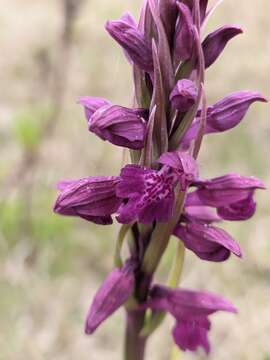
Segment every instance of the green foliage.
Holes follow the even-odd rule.
[[[15,117],[14,122],[14,133],[15,137],[22,148],[29,150],[33,150],[37,147],[40,142],[42,134],[42,126],[47,119],[49,112],[49,108],[42,106],[33,108],[19,112]]]

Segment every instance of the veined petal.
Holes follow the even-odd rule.
[[[192,156],[185,152],[177,151],[169,152],[165,153],[159,158],[158,162],[169,167],[174,170],[179,177],[180,184],[183,191],[187,188],[189,184],[196,180],[198,176],[198,166],[195,160]]]
[[[237,256],[241,257],[241,250],[239,246],[231,236],[225,231],[223,229],[212,226],[210,226],[200,223],[191,223],[184,225],[179,225],[174,229],[174,234],[182,240],[187,248],[195,253],[199,257],[204,260],[218,262],[227,260],[231,253],[232,252]]]
[[[115,213],[120,205],[121,201],[116,195],[116,186],[120,181],[119,177],[110,177],[103,176],[99,177],[90,177],[77,180],[67,180],[60,182],[59,190],[61,191],[55,203],[54,210],[57,214],[72,216],[78,216],[98,224],[111,224],[112,222],[111,214]]]
[[[127,165],[122,170],[120,176],[121,180],[117,186],[116,194],[124,200],[121,206],[118,210],[118,215],[117,220],[122,223],[129,223],[136,219],[143,223],[150,223],[155,220],[159,222],[166,222],[172,215],[174,200],[174,188],[178,178],[176,174],[172,173],[169,167],[162,169],[159,171],[149,169],[134,165]]]
[[[124,304],[132,293],[133,292],[135,280],[134,279],[134,271],[133,267],[129,265],[125,265],[122,269],[115,269],[110,273],[101,286],[95,296],[87,316],[86,322],[85,329],[86,334],[92,334],[96,330],[99,325]]]
[[[139,149],[143,147],[146,130],[146,123],[143,116],[147,117],[147,111],[143,109],[131,109],[115,105],[106,105],[97,110],[90,119],[89,124],[89,130],[99,136],[101,139],[106,140],[114,144],[132,149]]]

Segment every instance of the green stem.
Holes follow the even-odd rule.
[[[128,310],[127,313],[126,327],[125,340],[124,360],[143,360],[145,353],[145,347],[147,339],[146,337],[140,337],[140,333],[144,323],[145,311]]]

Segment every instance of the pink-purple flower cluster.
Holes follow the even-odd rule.
[[[203,260],[218,262],[227,260],[231,254],[242,257],[240,246],[219,224],[224,220],[236,221],[249,219],[256,211],[255,190],[264,188],[262,181],[254,177],[241,176],[233,173],[207,180],[200,178],[197,158],[204,135],[223,132],[231,129],[241,122],[249,108],[256,101],[266,102],[265,98],[257,92],[241,91],[228,95],[214,104],[207,107],[204,86],[205,70],[216,61],[229,41],[243,31],[236,25],[224,25],[202,39],[202,30],[212,12],[207,0],[145,0],[138,24],[128,12],[118,20],[106,22],[106,30],[122,48],[133,69],[135,93],[134,109],[116,105],[105,99],[85,96],[78,100],[84,108],[89,130],[100,138],[115,145],[130,149],[130,163],[122,168],[118,176],[87,177],[79,180],[67,180],[60,182],[58,187],[60,192],[53,210],[60,215],[78,216],[86,220],[103,225],[112,224],[113,217],[131,232],[133,240],[129,258],[111,272],[95,296],[86,320],[86,333],[90,334],[107,318],[122,305],[132,303],[132,307],[126,306],[128,314],[135,311],[142,320],[142,326],[147,321],[145,310],[150,309],[154,312],[168,312],[174,317],[176,322],[172,333],[175,343],[183,350],[195,351],[200,346],[209,352],[210,346],[207,333],[210,329],[209,315],[217,311],[237,312],[230,302],[218,296],[205,292],[188,290],[152,284],[154,272],[163,253],[158,247],[163,240],[162,250],[166,248],[171,234],[177,236],[185,247]],[[158,240],[157,229],[164,229],[164,239]],[[152,261],[148,253],[150,249],[156,249]],[[146,258],[153,262],[149,268]]]

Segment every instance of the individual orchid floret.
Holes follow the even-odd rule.
[[[108,21],[106,24],[106,29],[109,33],[122,47],[130,59],[143,70],[150,73],[153,71],[153,62],[151,50],[151,46],[146,40],[142,32],[138,30],[136,24],[131,22],[130,18],[125,15],[118,20]]]
[[[78,103],[82,105],[84,108],[86,120],[89,122],[89,121],[94,113],[100,108],[106,105],[112,104],[111,103],[111,102],[103,98],[97,97],[84,96],[79,98]]]
[[[77,216],[94,223],[103,225],[112,224],[112,220],[111,215],[116,212],[121,202],[121,201],[116,195],[116,187],[120,180],[119,177],[110,176],[110,177],[103,176],[99,177],[89,177],[76,180],[66,180],[59,183],[58,186],[60,193],[55,203],[54,210],[58,214],[70,216]]]
[[[170,95],[170,100],[172,104],[172,106],[180,112],[187,112],[194,105],[198,95],[198,91],[196,86],[194,82],[188,79],[183,79],[178,81]]]
[[[164,165],[160,170],[153,170],[136,165],[128,165],[122,169],[120,176],[121,180],[117,186],[117,196],[124,200],[118,211],[119,214],[117,220],[122,223],[129,223],[138,218],[141,223],[150,223],[155,220],[159,222],[166,222],[173,216],[174,196],[174,188],[179,183],[181,190],[185,191],[188,185],[196,179],[197,175],[197,168],[195,160],[189,154],[178,152],[164,153],[158,161]]]
[[[237,26],[233,25],[226,25],[211,33],[206,37],[202,44],[205,60],[205,67],[207,68],[211,66],[216,60],[222,52],[229,41],[236,36],[243,32],[241,28]]]
[[[117,187],[117,196],[125,200],[118,210],[117,220],[121,223],[130,223],[134,220],[138,219],[142,223],[150,223],[155,220],[159,222],[166,222],[173,215],[174,195],[174,188],[176,181],[175,174],[169,172],[169,168],[159,171],[153,170],[135,165],[127,165],[122,170],[120,176],[121,180]]]
[[[227,206],[244,200],[248,198],[253,194],[256,189],[265,189],[263,182],[259,179],[255,177],[249,177],[241,176],[237,174],[232,173],[226,175],[208,180],[195,182],[194,184],[197,188],[197,190],[188,194],[186,202],[186,206],[195,205],[201,205],[214,207],[218,208]]]
[[[263,102],[267,102],[267,99],[257,92],[249,91],[240,91],[238,92],[232,93],[208,108],[207,111],[206,126],[204,132],[206,134],[223,132],[233,128],[239,124],[246,114],[249,108],[254,102],[258,101]],[[198,130],[200,126],[200,113],[199,113],[193,124],[187,132],[182,142],[182,148],[188,148],[192,140],[197,136]]]
[[[112,271],[106,278],[96,294],[94,298],[88,313],[85,326],[85,330],[86,334],[92,334],[99,326],[105,320],[126,302],[133,291],[135,282],[134,277],[134,264],[128,262],[121,268],[117,268]]]
[[[115,105],[106,105],[99,108],[92,116],[89,121],[89,131],[93,132],[102,139],[110,142],[116,145],[133,149],[143,149],[146,130],[146,123],[145,119],[147,116],[147,111],[143,109],[131,109]]]
[[[236,308],[227,300],[219,296],[205,292],[200,292],[182,289],[173,289],[155,284],[150,293],[151,298],[146,305],[153,310],[161,311],[167,311],[175,318],[176,322],[173,332],[174,342],[184,351],[188,350],[195,351],[201,346],[208,354],[210,350],[210,344],[208,338],[208,334],[211,324],[208,316],[218,311],[224,311],[233,313],[237,312]]]
[[[182,240],[186,248],[187,248],[193,252],[200,258],[204,260],[218,262],[224,261],[228,259],[232,253],[241,258],[241,250],[239,246],[231,236],[227,232],[220,228],[200,223],[190,223],[188,224],[179,224],[175,229],[173,234]]]
[[[178,21],[176,27],[175,40],[174,53],[175,61],[176,63],[182,60],[182,61],[190,59],[192,56],[194,48],[194,24],[191,12],[188,6],[182,3],[176,2],[179,10],[179,14]]]
[[[192,156],[185,152],[177,151],[169,152],[165,153],[159,158],[158,163],[162,164],[171,168],[175,174],[179,177],[181,191],[185,191],[188,187],[188,186],[198,178],[198,166],[196,160]]]

